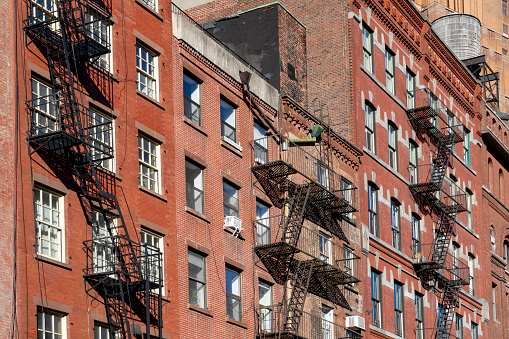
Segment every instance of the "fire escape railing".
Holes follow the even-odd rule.
[[[356,199],[357,189],[350,182],[339,175],[329,166],[330,160],[316,148],[312,146],[306,149],[280,135],[273,135],[250,142],[252,153],[252,172],[256,180],[256,185],[265,192],[280,213],[269,218],[253,220],[253,226],[265,231],[258,240],[254,249],[259,259],[277,283],[283,285],[286,291],[278,311],[278,326],[271,334],[264,330],[256,332],[258,337],[315,338],[318,333],[306,333],[307,314],[304,310],[304,304],[308,293],[319,296],[345,308],[351,309],[342,292],[343,285],[359,282],[359,257],[349,250],[338,245],[334,239],[347,240],[339,222],[344,215],[356,211],[353,204]],[[258,317],[258,330],[264,327],[264,321]],[[262,315],[268,311],[260,310]]]
[[[32,148],[30,155],[37,153],[63,179],[72,181],[78,186],[76,190],[83,203],[84,211],[91,227],[99,227],[92,224],[92,213],[101,213],[106,221],[115,218],[116,222],[107,222],[104,236],[84,240],[87,262],[84,271],[87,292],[97,300],[102,298],[111,332],[128,339],[142,333],[136,322],[145,322],[148,335],[154,327],[162,339],[162,255],[158,248],[135,242],[130,237],[116,193],[117,184],[114,173],[100,166],[101,161],[114,158],[113,147],[102,140],[101,135],[112,134],[113,123],[99,120],[83,105],[84,87],[95,85],[81,82],[80,76],[96,67],[92,64],[97,58],[110,52],[110,45],[102,31],[109,28],[112,4],[108,1],[82,0],[47,0],[43,1],[25,0],[27,15],[23,23],[28,45],[33,43],[47,60],[52,86],[48,95],[40,96],[34,94],[26,103],[29,130],[28,139]],[[106,91],[105,100],[112,106],[112,90]],[[106,82],[111,90],[111,77],[105,74]],[[93,235],[98,232],[86,232]]]
[[[447,170],[455,144],[463,140],[460,126],[455,125],[455,118],[451,110],[436,97],[429,89],[425,88],[411,93],[415,100],[413,107],[408,107],[406,111],[409,119],[415,130],[422,136],[427,136],[431,144],[435,146],[435,154],[431,164],[418,167],[412,183],[409,186],[410,191],[421,210],[436,217],[437,225],[434,231],[434,242],[430,244],[423,244],[413,249],[414,257],[413,267],[416,274],[421,280],[424,287],[436,293],[440,298],[439,310],[434,331],[428,331],[435,338],[451,338],[452,325],[460,287],[468,284],[468,270],[466,266],[460,259],[455,257],[449,248],[458,213],[466,210],[465,199],[465,192],[453,183],[445,180]]]

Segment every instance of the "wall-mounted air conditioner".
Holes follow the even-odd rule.
[[[240,236],[240,232],[243,231],[242,224],[242,220],[236,216],[225,216],[224,220],[224,224],[226,227],[230,227],[234,229],[234,231],[233,235],[238,237],[239,234]]]
[[[363,317],[359,316],[347,316],[345,319],[345,326],[348,328],[357,328],[363,330],[365,330],[365,320]]]

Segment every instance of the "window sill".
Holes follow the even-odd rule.
[[[210,317],[213,317],[213,313],[211,310],[205,309],[193,304],[188,304],[188,309],[192,310],[199,313],[203,314]]]
[[[227,317],[226,320],[226,322],[240,327],[246,329],[248,328],[247,323],[240,321],[235,320]]]
[[[136,90],[136,94],[140,96],[150,102],[162,109],[165,110],[165,107],[160,102],[153,98],[149,96],[138,90]]]
[[[165,20],[164,19],[157,11],[147,5],[143,2],[139,0],[135,0],[136,3],[153,15],[161,21]]]
[[[469,165],[454,152],[452,153],[454,156],[462,165],[463,163],[464,167],[468,169],[473,175],[477,176],[477,173],[472,169],[471,165]]]
[[[220,143],[221,145],[222,146],[230,151],[241,158],[243,157],[242,155],[242,151],[240,150],[236,147],[232,145],[234,143],[232,142],[228,142],[224,140],[226,139],[222,139]],[[239,147],[241,146],[236,145]]]
[[[185,211],[190,214],[194,215],[194,216],[199,218],[207,222],[208,223],[210,223],[210,218],[203,214],[187,206],[185,206]]]
[[[233,234],[235,231],[236,230],[232,227],[228,227],[230,226],[223,225],[223,229],[224,231],[233,235]],[[245,240],[245,238],[243,236],[242,232],[238,234],[238,236],[236,235],[237,238],[241,240]]]
[[[34,257],[36,260],[50,264],[55,266],[60,267],[67,270],[72,271],[72,265],[67,263],[62,262],[55,259],[44,256],[45,255],[36,254]]]
[[[144,187],[140,185],[138,185],[138,188],[142,191],[159,199],[165,202],[167,202],[167,197],[160,194],[156,192]]]
[[[205,129],[201,126],[194,122],[190,119],[185,116],[184,115],[183,120],[187,125],[188,125],[204,135],[204,136],[208,136],[208,135]]]
[[[458,220],[456,220],[456,223],[461,227],[471,234],[472,235],[478,239],[479,239],[479,235],[473,231],[473,229],[468,228],[468,227]],[[457,234],[457,231],[456,232]]]

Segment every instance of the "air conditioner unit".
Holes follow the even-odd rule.
[[[242,230],[243,232],[242,224],[242,220],[239,218],[235,216],[225,216],[224,221],[224,225],[228,227],[234,228],[234,232],[233,235],[238,237],[238,236]]]
[[[345,319],[345,326],[348,328],[357,328],[363,330],[365,330],[365,320],[363,317],[357,316],[347,316]]]

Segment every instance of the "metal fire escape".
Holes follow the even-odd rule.
[[[251,142],[253,161],[252,172],[256,180],[255,185],[266,193],[273,204],[273,210],[279,212],[267,218],[259,218],[254,221],[254,227],[261,229],[270,229],[264,236],[259,233],[255,249],[256,254],[276,283],[284,286],[283,301],[277,305],[261,306],[257,310],[257,338],[304,338],[315,339],[328,337],[341,338],[360,338],[359,334],[347,330],[343,327],[326,321],[305,311],[304,304],[308,293],[318,296],[344,308],[351,309],[342,291],[342,285],[358,282],[359,269],[358,264],[360,258],[336,244],[332,239],[336,238],[348,241],[340,226],[343,215],[356,211],[352,204],[355,200],[356,188],[333,170],[324,159],[325,155],[314,146],[302,147],[280,135],[273,135]]]
[[[151,329],[158,331],[158,337],[162,338],[161,300],[162,284],[161,266],[162,258],[159,249],[131,240],[117,196],[117,188],[115,174],[102,167],[100,162],[114,157],[111,145],[101,142],[100,134],[112,134],[113,125],[95,117],[83,103],[85,82],[80,81],[84,74],[96,68],[93,64],[100,56],[110,52],[108,41],[102,40],[96,30],[108,29],[111,16],[111,4],[102,1],[88,0],[26,0],[27,18],[24,22],[24,30],[27,36],[27,46],[32,44],[46,57],[53,88],[47,96],[33,95],[26,103],[29,124],[28,139],[33,150],[30,155],[37,153],[62,180],[73,185],[81,200],[84,211],[92,229],[86,233],[92,235],[92,239],[84,241],[87,263],[84,273],[87,293],[97,299],[103,299],[112,338],[114,333],[123,338],[141,337],[140,326],[135,322],[145,322],[147,335]],[[105,221],[106,229],[102,234],[93,224],[93,213],[100,214]],[[106,101],[112,105],[111,88],[106,93]],[[93,86],[89,77],[87,86]],[[107,81],[111,81],[109,75],[105,74]]]
[[[431,164],[418,166],[416,178],[409,186],[412,195],[422,211],[431,214],[437,226],[434,231],[434,243],[417,246],[414,250],[414,271],[421,280],[424,287],[440,296],[439,310],[437,318],[436,327],[428,330],[434,335],[421,333],[421,338],[449,338],[451,334],[452,324],[459,293],[462,286],[469,283],[467,266],[449,250],[457,214],[466,210],[465,206],[465,193],[451,182],[444,180],[450,161],[454,145],[463,140],[461,129],[453,124],[454,118],[453,113],[428,89],[423,89],[408,94],[415,99],[415,104],[407,109],[408,118],[414,128],[422,137],[427,136],[431,144],[435,146],[435,154]]]

